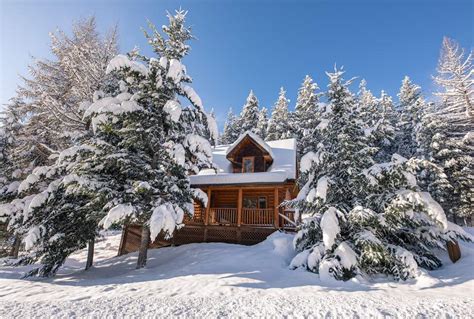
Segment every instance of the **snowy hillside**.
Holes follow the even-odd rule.
[[[286,234],[274,234],[266,241],[253,247],[216,243],[193,244],[149,251],[149,263],[145,269],[135,270],[137,254],[115,257],[121,234],[110,233],[96,245],[96,267],[88,272],[81,271],[87,256],[85,250],[72,256],[56,278],[45,280],[20,280],[22,270],[4,266],[0,267],[0,318],[61,317],[90,317],[95,318],[133,316],[221,317],[292,316],[300,317],[312,315],[316,317],[334,318],[345,317],[404,318],[418,316],[429,318],[466,318],[474,316],[472,305],[474,301],[474,273],[471,268],[474,261],[474,244],[462,244],[463,258],[454,265],[446,260],[443,268],[423,275],[416,280],[400,283],[388,282],[382,279],[377,283],[366,284],[341,282],[322,283],[315,274],[303,271],[290,271],[287,266],[293,254],[290,243],[293,236]]]

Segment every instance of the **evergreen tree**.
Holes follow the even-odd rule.
[[[307,138],[320,122],[322,115],[318,104],[321,94],[316,92],[319,88],[318,86],[308,74],[306,76],[299,90],[295,108],[290,124],[290,129],[295,137],[297,138],[299,150],[304,150],[307,146]]]
[[[376,124],[371,130],[369,135],[372,140],[372,146],[376,147],[378,150],[374,158],[377,162],[384,161],[389,161],[392,155],[396,150],[395,140],[396,134],[396,114],[392,100],[393,99],[382,90],[381,97],[377,100],[378,104],[378,112],[375,113]]]
[[[230,144],[234,142],[239,137],[240,133],[240,129],[239,126],[238,128],[239,120],[235,115],[232,110],[232,108],[230,108],[228,113],[227,115],[227,119],[224,126],[224,130],[223,133],[220,138],[220,143],[223,144]]]
[[[191,81],[181,60],[187,53],[190,47],[185,43],[193,37],[185,25],[186,12],[178,10],[174,16],[169,15],[169,26],[162,27],[166,38],[152,26],[154,41],[149,40],[158,58],[149,58],[142,56],[136,50],[128,56],[119,55],[112,59],[107,68],[107,73],[113,73],[120,81],[119,92],[112,92],[96,100],[85,109],[84,117],[91,125],[93,133],[79,145],[62,152],[54,166],[37,173],[47,178],[59,170],[61,174],[49,184],[48,188],[33,199],[34,205],[30,204],[27,218],[24,224],[28,231],[25,241],[31,253],[20,260],[19,264],[32,262],[41,259],[42,266],[30,273],[45,276],[53,275],[69,254],[82,247],[97,235],[97,223],[107,228],[116,223],[124,224],[130,222],[142,224],[143,228],[137,268],[145,267],[149,242],[162,233],[168,237],[172,236],[175,229],[181,227],[185,213],[192,214],[193,198],[207,201],[204,193],[191,189],[187,175],[189,171],[197,173],[201,168],[210,167],[211,151],[209,142],[200,135],[209,124],[199,97],[187,83]],[[178,97],[187,98],[193,107],[182,109]],[[66,219],[69,224],[65,230]]]
[[[272,112],[271,117],[268,123],[266,140],[270,141],[273,140],[277,140],[287,138],[291,136],[289,124],[289,116],[288,107],[289,101],[286,97],[286,92],[283,87],[281,87],[278,99],[273,108]]]
[[[414,156],[418,153],[417,133],[419,128],[425,107],[425,103],[421,93],[421,88],[417,85],[412,83],[409,77],[406,75],[402,82],[402,85],[398,94],[399,102],[399,119],[397,125],[397,148],[397,153],[407,158],[410,158]]]
[[[441,89],[437,94],[443,98],[437,105],[428,109],[422,120],[421,128],[418,133],[418,138],[421,148],[429,159],[443,168],[451,187],[443,196],[446,200],[441,203],[443,207],[450,215],[454,219],[460,218],[465,224],[467,219],[472,218],[474,205],[474,163],[473,154],[474,140],[473,136],[474,128],[474,117],[472,113],[473,83],[472,53],[468,57],[464,57],[464,51],[452,40],[445,37],[438,67],[438,74],[434,79]]]
[[[301,267],[320,274],[321,279],[335,278],[341,280],[347,280],[354,277],[375,274],[386,274],[398,279],[405,279],[416,275],[419,267],[433,269],[441,266],[441,261],[431,252],[435,248],[443,248],[445,243],[456,238],[468,239],[469,235],[455,225],[448,223],[441,208],[428,193],[419,191],[415,177],[409,169],[415,164],[397,155],[393,155],[391,163],[374,164],[373,157],[374,149],[370,147],[353,113],[356,109],[356,101],[342,77],[343,72],[337,70],[333,73],[329,73],[328,100],[331,112],[328,116],[328,124],[316,148],[301,158],[301,181],[304,185],[296,199],[285,203],[297,209],[297,213],[303,215],[304,220],[294,242],[299,253],[290,264],[293,269]]]
[[[21,124],[14,134],[17,142],[10,149],[11,154],[16,154],[14,175],[10,175],[10,189],[15,191],[0,194],[0,203],[5,207],[15,207],[9,210],[9,229],[15,233],[17,246],[19,237],[25,232],[22,225],[30,200],[39,192],[43,191],[42,187],[47,187],[47,183],[38,182],[32,189],[25,186],[37,181],[32,180],[35,170],[42,170],[43,166],[52,164],[59,151],[77,142],[87,131],[87,124],[82,117],[85,104],[81,103],[95,92],[107,78],[105,70],[108,62],[116,52],[116,33],[114,29],[104,39],[98,35],[94,17],[73,24],[72,36],[68,36],[61,29],[51,35],[51,49],[54,59],[48,60],[36,60],[30,67],[31,78],[23,78],[24,84],[18,88],[16,97],[12,99],[8,107]]]
[[[257,129],[257,134],[264,140],[265,140],[267,131],[268,123],[268,119],[267,115],[268,113],[267,108],[263,107],[259,112],[258,116]]]
[[[251,90],[247,98],[245,105],[244,105],[238,121],[240,130],[239,135],[247,131],[250,131],[254,133],[258,133],[257,129],[259,110],[259,103],[257,98],[254,94],[252,90]]]
[[[367,82],[363,79],[359,85],[359,91],[357,95],[357,111],[359,120],[365,129],[373,128],[377,124],[377,120],[376,116],[378,112],[378,105],[376,97],[372,93],[367,87]]]

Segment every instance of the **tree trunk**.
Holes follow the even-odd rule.
[[[14,242],[12,248],[10,252],[10,256],[15,259],[18,258],[19,251],[21,243],[21,237],[20,239],[19,235],[15,235]]]
[[[85,270],[87,270],[92,267],[93,263],[94,251],[95,238],[91,240],[90,240],[88,244],[88,252],[87,259],[86,263]]]
[[[147,259],[147,252],[150,241],[150,230],[148,226],[143,225],[142,227],[141,240],[136,268],[138,269],[142,268],[146,265]]]

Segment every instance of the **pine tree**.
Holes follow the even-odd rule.
[[[257,129],[257,133],[264,141],[266,138],[266,136],[268,124],[268,119],[267,115],[268,113],[267,108],[263,107],[262,108],[259,112],[258,116]]]
[[[446,37],[443,40],[443,45],[438,66],[438,75],[434,77],[435,82],[444,90],[436,93],[446,101],[444,111],[453,115],[460,121],[459,125],[473,119],[474,117],[474,79],[472,61],[473,56],[472,52],[466,57],[463,49],[460,49],[458,43]],[[463,131],[469,131],[470,127],[466,127]],[[464,117],[461,116],[464,112]]]
[[[239,135],[247,131],[250,131],[254,133],[258,133],[257,129],[259,110],[259,103],[257,98],[254,94],[252,90],[251,90],[248,96],[245,104],[242,109],[239,120],[238,121],[240,130]]]
[[[378,151],[375,155],[374,159],[379,162],[382,161],[389,161],[392,155],[396,150],[396,145],[395,141],[396,133],[396,114],[392,100],[393,99],[382,90],[381,96],[378,100],[378,111],[375,115],[376,123],[370,135],[372,139],[372,146],[377,147]]]
[[[98,35],[94,17],[73,24],[72,36],[68,36],[61,29],[51,35],[51,50],[54,60],[36,60],[30,67],[30,78],[23,78],[24,84],[18,88],[16,97],[12,99],[8,107],[14,113],[21,125],[15,135],[16,142],[10,152],[16,155],[14,175],[11,175],[10,185],[16,185],[16,190],[7,194],[0,194],[0,204],[4,207],[9,207],[9,228],[16,236],[15,245],[26,230],[22,225],[29,204],[36,194],[43,191],[47,183],[34,181],[35,176],[34,172],[54,163],[54,159],[62,149],[66,148],[77,142],[87,131],[87,124],[82,118],[85,104],[80,103],[87,99],[107,80],[105,69],[108,62],[116,52],[116,33],[114,28],[104,39]],[[36,184],[29,189],[29,184]]]
[[[200,98],[188,83],[191,81],[181,60],[187,54],[189,47],[186,43],[192,37],[185,23],[186,12],[178,10],[174,16],[169,15],[169,25],[163,28],[166,38],[152,26],[153,38],[158,41],[150,41],[158,58],[147,58],[135,50],[129,56],[119,55],[110,60],[107,71],[119,79],[118,88],[97,99],[85,109],[84,118],[90,125],[93,133],[76,146],[62,152],[55,165],[36,174],[52,179],[47,189],[33,198],[34,205],[29,205],[29,214],[24,224],[28,231],[25,241],[31,253],[20,260],[20,264],[41,260],[41,267],[29,273],[44,276],[53,275],[69,254],[83,247],[97,236],[97,225],[107,228],[114,224],[124,224],[131,222],[142,224],[142,242],[136,268],[145,267],[149,242],[161,233],[170,238],[176,228],[182,227],[184,214],[192,214],[193,199],[207,200],[203,193],[190,188],[188,174],[210,166],[211,150],[209,142],[199,134],[204,134],[207,117]],[[179,97],[188,99],[193,107],[182,109]]]
[[[398,94],[399,102],[399,119],[397,125],[397,130],[396,143],[397,153],[407,158],[410,158],[418,154],[418,150],[417,133],[419,128],[425,107],[425,103],[421,93],[421,88],[417,85],[412,83],[409,77],[406,75],[402,82],[402,85]]]
[[[281,87],[278,99],[273,108],[270,120],[269,120],[268,124],[266,140],[277,140],[287,138],[291,136],[289,124],[289,116],[288,107],[289,101],[286,97],[286,92],[283,87]]]
[[[453,219],[460,218],[465,223],[467,219],[471,218],[474,210],[474,184],[473,180],[474,168],[472,150],[474,146],[473,132],[474,128],[474,117],[472,113],[473,80],[472,53],[465,59],[463,50],[452,40],[445,37],[438,68],[438,75],[433,79],[441,88],[441,92],[437,93],[443,99],[436,105],[428,109],[423,117],[421,127],[418,133],[418,140],[420,144],[420,149],[424,151],[425,156],[436,164],[442,167],[451,186],[442,197],[447,200],[440,203]]]
[[[232,108],[230,108],[228,113],[227,115],[227,119],[225,124],[223,133],[220,138],[220,143],[223,144],[230,144],[234,142],[239,137],[240,133],[240,129],[238,126],[239,120],[235,115],[232,110]]]
[[[431,252],[435,248],[443,248],[445,243],[456,238],[469,239],[469,235],[459,228],[448,222],[441,208],[428,193],[419,191],[411,168],[416,164],[395,154],[389,163],[375,164],[373,160],[374,149],[370,147],[358,120],[354,118],[357,102],[348,88],[349,83],[343,81],[343,72],[337,70],[333,73],[329,73],[328,98],[330,113],[327,118],[329,122],[316,148],[301,158],[301,181],[304,185],[295,200],[285,203],[296,208],[297,213],[303,215],[303,222],[295,239],[295,247],[299,253],[290,264],[292,268],[302,268],[318,273],[322,280],[330,279],[347,280],[357,276],[368,276],[374,274],[385,274],[397,279],[406,279],[416,275],[419,267],[433,269],[441,266],[441,261]]]
[[[306,148],[308,143],[307,140],[312,131],[317,127],[321,120],[321,113],[320,106],[318,105],[321,94],[316,92],[319,88],[318,86],[308,74],[306,76],[299,90],[295,108],[290,125],[290,130],[292,131],[298,142],[298,149],[302,151]]]

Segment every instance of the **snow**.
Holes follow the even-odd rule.
[[[207,113],[206,116],[209,129],[210,133],[210,137],[214,144],[217,144],[218,139],[219,135],[218,131],[218,127],[217,123],[215,119],[211,114]]]
[[[21,182],[18,188],[18,193],[21,193],[29,189],[31,186],[39,181],[39,177],[35,174],[29,174],[26,179]]]
[[[435,221],[444,229],[448,229],[448,221],[443,209],[438,202],[435,201],[428,192],[419,192],[408,190],[399,191],[398,194],[402,200],[406,200],[414,205],[420,205],[420,204],[424,206],[428,215]]]
[[[43,205],[47,200],[49,196],[49,192],[47,190],[38,194],[34,197],[33,198],[30,203],[27,210],[27,214],[31,213],[34,209]]]
[[[226,158],[229,145],[220,145],[212,148],[212,161],[217,170],[217,174],[212,172],[207,169],[202,173],[200,172],[196,175],[190,176],[191,185],[228,184],[259,183],[279,183],[284,182],[289,179],[296,179],[296,139],[284,139],[281,140],[265,142],[271,149],[274,156],[273,164],[268,168],[267,172],[247,173],[233,173],[231,162]]]
[[[28,230],[28,232],[24,238],[23,241],[25,244],[25,250],[27,251],[31,250],[34,246],[35,244],[41,236],[41,228],[38,226],[34,226]]]
[[[135,208],[130,204],[128,203],[126,204],[120,204],[115,206],[111,209],[109,211],[107,215],[102,219],[101,223],[104,229],[108,229],[114,223],[122,220],[127,217],[131,216],[135,212]]]
[[[303,174],[309,171],[314,163],[318,166],[321,161],[321,156],[319,152],[315,153],[311,151],[302,156],[302,157],[300,161],[300,170]]]
[[[329,124],[329,120],[327,119],[321,119],[320,123],[316,126],[316,129],[321,130],[325,130]]]
[[[126,93],[122,93],[115,97],[105,97],[96,101],[90,105],[84,113],[83,117],[84,119],[92,115],[92,121],[91,121],[94,133],[98,125],[107,121],[107,114],[120,115],[120,114],[129,113],[140,111],[144,111],[144,108],[136,102],[130,94]],[[129,98],[131,100],[125,100],[125,98]]]
[[[357,258],[355,253],[351,247],[345,242],[341,242],[334,252],[334,255],[339,257],[341,266],[346,269],[351,269],[351,268],[356,266],[357,264]]]
[[[326,202],[326,197],[328,188],[328,184],[329,180],[327,176],[323,176],[318,180],[317,185],[316,192],[316,196],[322,199],[323,203]]]
[[[131,71],[134,71],[146,76],[148,75],[148,71],[147,67],[140,63],[135,61],[131,61],[127,56],[118,54],[120,55],[115,56],[109,63],[106,69],[106,74],[119,70],[123,68],[130,68]]]
[[[473,318],[473,308],[474,273],[471,268],[474,261],[474,244],[461,243],[463,258],[454,264],[444,259],[445,265],[438,270],[424,273],[419,277],[405,282],[388,282],[382,278],[369,283],[340,282],[322,282],[318,275],[306,271],[290,270],[286,261],[290,257],[282,250],[284,240],[291,244],[292,234],[276,233],[266,241],[254,246],[246,246],[218,243],[193,244],[149,250],[147,267],[139,270],[135,269],[137,253],[116,257],[121,236],[119,232],[111,232],[96,242],[95,266],[87,271],[83,271],[87,255],[87,248],[69,257],[56,278],[21,280],[22,273],[29,270],[31,266],[16,268],[0,265],[0,318],[30,318],[34,317],[55,318],[118,318],[142,316],[155,317],[206,318],[307,318]]]
[[[150,235],[153,242],[162,230],[167,234],[172,234],[177,224],[180,224],[182,221],[182,215],[180,220],[178,220],[178,212],[173,205],[169,203],[165,203],[155,208],[150,219]]]
[[[162,110],[168,114],[169,114],[170,118],[173,122],[178,122],[182,112],[182,109],[180,105],[177,101],[173,100],[168,100],[165,104]]]
[[[208,201],[208,197],[206,193],[202,190],[199,188],[194,188],[192,189],[194,197],[200,201],[202,203],[203,207],[207,207]]]
[[[181,87],[183,91],[188,98],[198,109],[203,110],[203,104],[201,99],[198,94],[197,94],[193,88],[187,85],[185,85]]]
[[[329,207],[324,213],[321,219],[321,223],[320,224],[323,236],[323,242],[326,250],[331,249],[335,242],[335,240],[340,231],[338,217],[343,216],[337,209],[333,207]]]
[[[167,77],[172,79],[175,84],[178,84],[181,80],[183,76],[185,71],[184,67],[179,60],[173,59],[171,59],[167,75]]]

